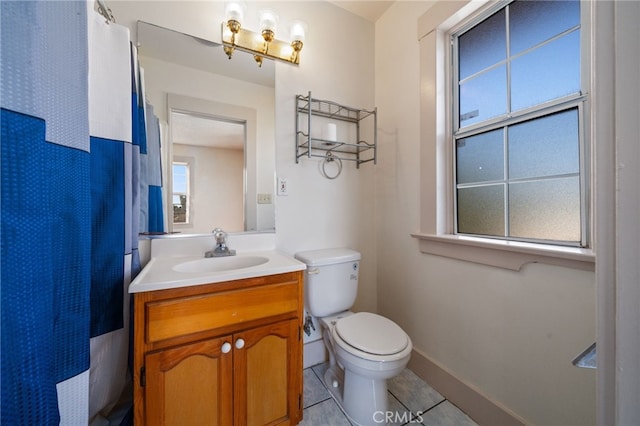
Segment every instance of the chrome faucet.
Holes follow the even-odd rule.
[[[213,250],[205,252],[205,258],[214,257],[232,256],[236,254],[235,250],[229,248],[226,244],[226,240],[227,234],[220,228],[215,228],[212,232],[216,241],[216,245]]]

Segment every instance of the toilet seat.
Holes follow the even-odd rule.
[[[405,332],[396,324],[387,318],[376,314],[365,312],[360,312],[342,318],[335,322],[334,331],[334,336],[338,344],[346,350],[356,355],[359,353],[369,354],[375,357],[392,355],[397,354],[406,349],[409,344],[409,339]]]

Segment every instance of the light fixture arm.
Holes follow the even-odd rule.
[[[231,34],[230,45],[225,45],[223,46],[225,54],[227,54],[228,58],[231,59],[235,48],[235,42],[236,34],[241,30],[241,24],[238,20],[234,19],[229,19],[226,25]],[[224,34],[224,29],[223,32]]]
[[[294,40],[291,44],[292,50],[293,48],[292,58],[292,62],[298,63],[299,61],[299,56],[298,58],[299,53],[302,49],[303,45],[303,42],[299,40]]]

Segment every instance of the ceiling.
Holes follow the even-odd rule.
[[[352,0],[348,1],[336,0],[330,2],[335,5],[355,14],[362,17],[367,20],[375,23],[394,2],[395,1],[371,0]]]
[[[244,123],[234,122],[216,118],[172,111],[171,115],[172,143],[221,149],[244,150],[245,138],[245,127]]]

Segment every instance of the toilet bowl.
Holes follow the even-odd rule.
[[[379,425],[379,413],[387,412],[387,380],[399,374],[406,366],[410,358],[412,347],[411,339],[396,323],[380,315],[366,312],[355,313],[349,310],[353,306],[357,293],[360,253],[346,248],[316,250],[298,253],[295,257],[308,265],[305,274],[305,303],[307,311],[319,321],[325,346],[329,355],[329,368],[325,371],[323,379],[332,396],[343,409],[351,422],[358,425]]]
[[[351,422],[360,425],[378,424],[374,418],[375,412],[387,412],[387,387],[386,380],[396,376],[405,368],[410,358],[412,347],[411,340],[402,329],[390,320],[377,314],[365,312],[354,313],[349,311],[335,316],[321,318],[320,320],[326,345],[330,353],[330,368],[325,372],[324,380],[337,402],[341,405]]]

